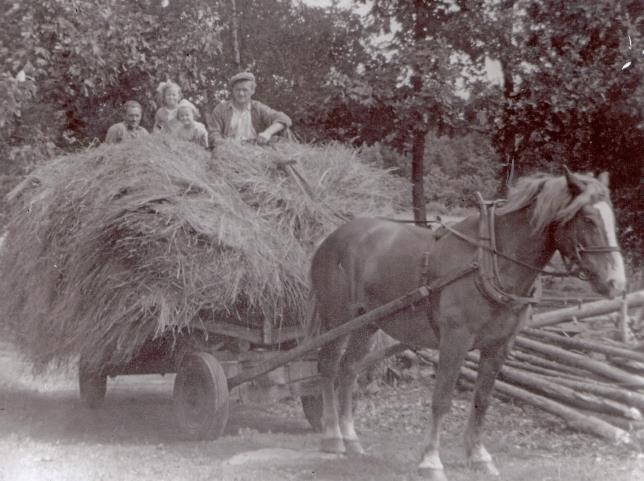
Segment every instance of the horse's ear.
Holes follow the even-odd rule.
[[[564,165],[563,168],[568,187],[570,191],[573,196],[577,196],[578,195],[585,190],[585,186],[583,182],[572,172],[568,169],[566,165]]]
[[[598,179],[605,187],[609,187],[609,173],[606,171],[605,171],[600,174],[599,173]]]

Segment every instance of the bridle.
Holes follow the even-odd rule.
[[[584,246],[577,240],[576,231],[574,236],[572,257],[559,248],[564,263],[565,271],[548,270],[532,265],[498,250],[495,235],[495,209],[502,201],[485,201],[477,192],[477,196],[480,212],[478,238],[474,238],[455,229],[439,220],[431,221],[427,223],[437,223],[448,232],[465,242],[477,248],[477,253],[475,259],[470,265],[427,284],[430,289],[439,289],[471,273],[476,273],[475,282],[480,292],[488,298],[500,304],[513,304],[521,306],[541,303],[541,295],[521,296],[506,291],[503,286],[498,267],[498,258],[502,258],[528,269],[540,275],[555,277],[577,277],[582,280],[588,280],[590,276],[588,269],[583,266],[583,256],[616,252],[621,252],[619,247],[606,245],[592,246]]]
[[[585,281],[590,278],[590,274],[588,273],[588,269],[583,266],[583,256],[586,255],[605,254],[614,252],[621,253],[621,249],[617,246],[604,245],[584,246],[577,240],[576,231],[573,244],[572,255],[568,255],[560,250],[561,257],[567,270],[574,273],[575,276]]]

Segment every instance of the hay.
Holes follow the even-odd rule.
[[[304,319],[307,290],[307,270],[314,246],[339,224],[334,215],[386,215],[401,207],[406,188],[403,181],[360,160],[352,150],[335,144],[318,147],[285,143],[272,150],[227,143],[214,156],[193,145],[154,138],[97,148],[56,159],[36,169],[30,176],[35,180],[14,201],[9,214],[6,240],[0,258],[0,321],[3,334],[17,344],[38,369],[67,362],[84,352],[90,369],[121,366],[133,358],[147,339],[200,326],[204,318],[255,326],[269,318],[274,325],[292,325]],[[297,168],[310,183],[315,199],[311,199],[286,171],[275,166],[275,159],[297,159]]]

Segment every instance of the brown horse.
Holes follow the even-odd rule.
[[[471,412],[464,435],[466,457],[470,465],[493,474],[499,474],[481,439],[483,421],[495,380],[525,315],[529,301],[524,302],[537,276],[557,250],[567,262],[585,274],[596,291],[607,296],[615,296],[625,290],[624,264],[617,243],[607,175],[593,176],[571,173],[566,169],[565,176],[540,175],[521,179],[505,204],[494,214],[493,235],[497,241],[492,253],[498,271],[496,290],[504,295],[494,298],[484,287],[484,272],[472,266],[482,240],[477,240],[480,215],[470,217],[439,235],[425,228],[381,219],[356,219],[342,226],[325,239],[314,254],[310,274],[317,314],[310,323],[311,333],[328,330],[358,315],[403,295],[423,284],[433,286],[428,303],[410,306],[396,315],[325,345],[318,354],[323,393],[323,429],[322,450],[330,452],[364,453],[352,421],[352,395],[357,375],[355,365],[371,350],[373,335],[379,328],[405,344],[439,349],[439,362],[432,402],[431,420],[419,470],[430,479],[446,480],[439,454],[439,433],[442,421],[450,408],[453,389],[466,353],[473,349],[480,349],[480,364]]]

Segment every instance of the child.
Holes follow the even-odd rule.
[[[156,112],[153,131],[171,131],[177,127],[176,114],[182,95],[179,85],[170,80],[160,83],[157,89],[157,99],[159,104],[162,105]]]
[[[182,140],[193,142],[206,148],[208,148],[208,134],[205,125],[193,119],[198,112],[195,106],[187,100],[182,100],[177,109],[176,118],[177,123],[172,132],[174,136]]]

